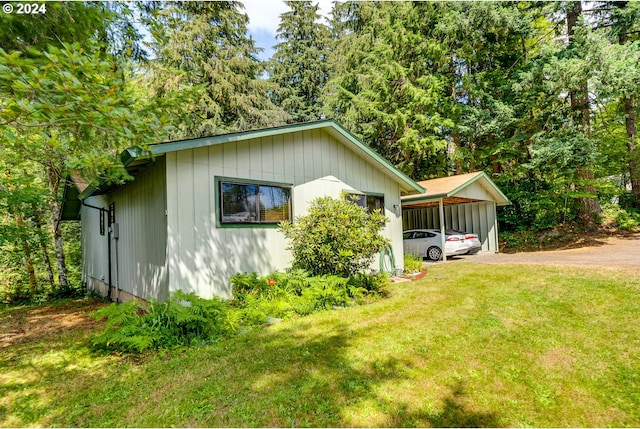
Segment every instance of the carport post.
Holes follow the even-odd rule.
[[[443,201],[443,197],[439,198],[439,215],[441,235],[441,240],[442,258],[443,262],[447,262],[445,243],[446,245],[445,226],[444,218]]]

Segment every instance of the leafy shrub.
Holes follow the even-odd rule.
[[[422,270],[423,263],[422,258],[408,252],[404,254],[404,268],[405,272],[413,272]]]
[[[284,318],[296,315],[305,315],[335,307],[341,307],[360,302],[367,298],[386,295],[387,274],[371,275],[358,274],[350,279],[333,275],[311,276],[305,271],[295,269],[285,273],[277,272],[262,277],[255,273],[235,275],[231,280],[233,287],[233,300],[225,301],[218,298],[205,299],[178,291],[163,303],[153,302],[145,309],[135,300],[120,304],[112,304],[92,314],[98,320],[106,320],[103,332],[92,340],[94,347],[131,353],[140,353],[146,350],[160,349],[214,342],[252,327],[269,323],[271,318]]]
[[[93,316],[98,320],[107,319],[103,333],[93,339],[93,345],[97,347],[139,353],[148,349],[168,348],[180,345],[188,345],[200,342],[211,342],[235,332],[239,325],[239,315],[230,309],[228,304],[218,298],[204,299],[192,294],[186,294],[179,290],[163,303],[153,302],[146,311],[135,299],[121,304],[114,304],[97,311]]]
[[[243,322],[249,324],[264,323],[268,316],[281,318],[296,315],[305,315],[334,307],[342,307],[355,303],[362,302],[364,298],[386,296],[387,292],[388,278],[386,274],[369,275],[359,274],[349,278],[334,275],[310,276],[305,270],[294,269],[286,273],[276,272],[266,276],[259,276],[255,273],[249,274],[236,274],[231,280],[233,287],[233,298],[232,305],[243,310]]]
[[[630,207],[622,208],[619,205],[608,203],[603,205],[603,209],[605,221],[611,223],[618,228],[622,230],[632,231],[640,227],[640,212]]]
[[[388,240],[379,234],[387,220],[378,210],[372,213],[345,198],[320,197],[311,203],[307,215],[296,218],[296,223],[285,221],[280,224],[281,231],[292,242],[289,248],[293,253],[293,268],[308,270],[313,275],[335,275],[349,277],[370,266],[374,256],[388,244]]]

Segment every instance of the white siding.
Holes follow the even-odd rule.
[[[106,229],[106,218],[105,221],[105,235],[100,235],[100,210],[83,205],[81,208],[81,235],[82,257],[82,280],[91,290],[95,281],[108,284],[108,237]],[[109,204],[108,199],[104,196],[96,196],[85,199],[86,204],[96,207],[107,209]]]
[[[112,282],[114,289],[111,298],[115,298],[116,290],[121,290],[145,299],[152,298],[162,300],[167,296],[166,232],[167,228],[165,215],[166,197],[165,163],[163,157],[137,175],[134,181],[122,186],[109,196],[99,196],[88,198],[86,203],[107,209],[112,202],[115,207],[115,220],[119,227],[119,237],[111,240]],[[83,247],[83,279],[89,283],[94,279],[108,284],[108,235],[99,236],[99,210],[82,207]]]
[[[292,205],[294,216],[304,215],[312,199],[326,195],[337,197],[345,190],[384,194],[386,215],[390,220],[383,234],[392,240],[396,264],[401,267],[403,258],[401,236],[400,185],[322,130],[313,130],[239,142],[233,142],[206,148],[169,153],[166,157],[168,217],[169,291],[180,289],[206,297],[217,295],[229,297],[231,293],[229,278],[237,272],[257,272],[263,274],[290,266],[291,256],[286,249],[288,244],[283,235],[274,228],[217,228],[216,224],[215,177],[225,177],[293,184]]]
[[[444,206],[445,227],[460,230],[467,232],[478,234],[481,242],[483,251],[498,252],[498,234],[496,220],[496,214],[495,203],[491,202],[476,202],[467,204],[447,205]],[[405,209],[403,212],[403,230],[432,228],[440,229],[440,224],[438,206],[434,207],[421,209]]]

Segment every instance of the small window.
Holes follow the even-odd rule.
[[[403,235],[403,240],[413,239],[412,238],[414,233],[412,232],[404,232]]]
[[[349,199],[354,202],[361,207],[367,208],[368,212],[372,212],[376,210],[380,210],[384,214],[384,196],[380,195],[359,194],[351,193],[347,195]]]
[[[225,181],[220,181],[220,223],[225,224],[276,224],[282,221],[291,219],[291,187],[264,184],[244,183]]]

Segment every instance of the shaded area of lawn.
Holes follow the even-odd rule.
[[[640,426],[640,328],[636,322],[640,306],[640,279],[632,272],[561,267],[487,266],[471,264],[444,264],[431,268],[428,277],[416,283],[392,285],[392,296],[375,304],[324,313],[289,321],[217,344],[134,359],[96,354],[86,346],[92,322],[50,333],[44,338],[27,337],[3,348],[0,363],[0,424],[4,426],[46,425],[95,427],[150,426],[337,426],[436,427],[565,426]],[[7,315],[16,310],[0,311],[0,327],[5,327]]]

